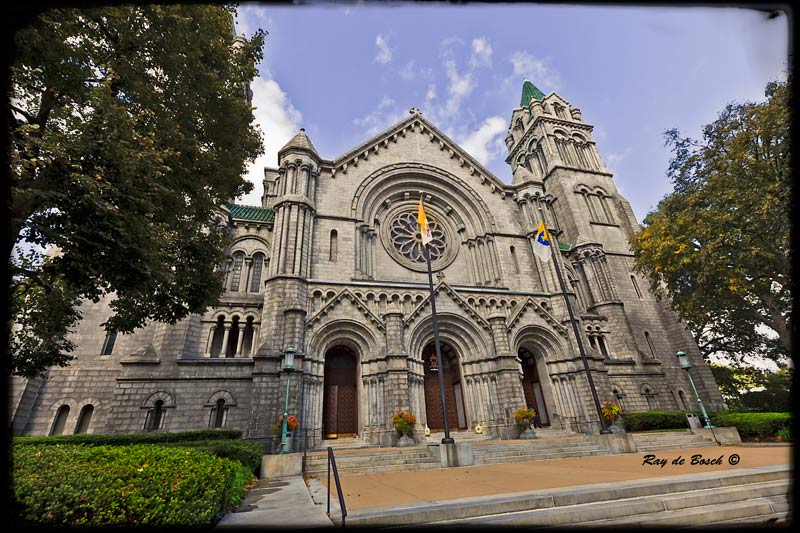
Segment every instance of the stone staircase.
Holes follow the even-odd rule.
[[[404,448],[343,449],[334,451],[339,476],[407,471],[441,468],[441,461],[437,447],[424,445]],[[327,452],[308,452],[306,459],[306,476],[310,478],[327,477]]]
[[[607,454],[611,453],[603,446],[582,435],[574,435],[564,437],[542,438],[527,440],[476,442],[473,447],[474,465],[536,461]]]
[[[692,433],[688,430],[682,431],[659,432],[645,433],[631,433],[635,443],[638,452],[643,453],[666,450],[696,448],[701,447],[716,446],[716,441]]]
[[[365,526],[416,527],[422,524],[447,527],[560,526],[620,527],[719,526],[785,524],[788,519],[792,472],[790,464],[749,469],[675,476],[606,484],[599,484],[504,495],[488,498],[467,498],[424,505],[402,506],[357,510],[348,514],[347,525],[353,527]],[[332,518],[337,525],[338,515],[332,513]]]

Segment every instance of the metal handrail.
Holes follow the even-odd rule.
[[[333,470],[342,517],[342,527],[345,528],[345,519],[347,515],[347,512],[345,503],[341,488],[333,450],[332,446],[327,448],[328,454],[328,472],[327,481],[328,485],[327,496],[327,513],[330,518],[330,493],[331,471],[331,463],[333,466]]]

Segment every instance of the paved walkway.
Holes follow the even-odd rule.
[[[791,464],[791,446],[750,447],[740,446],[716,446],[712,447],[596,456],[517,463],[472,466],[418,471],[346,476],[339,478],[348,511],[414,503],[434,503],[452,499],[475,497],[612,482],[637,480],[651,478],[785,464]],[[707,459],[721,459],[721,464],[691,465],[691,456],[700,454]],[[656,457],[652,460],[666,459],[666,464],[642,464],[647,453]],[[671,463],[680,456],[686,461],[682,466]],[[735,453],[740,461],[733,466],[729,460]],[[318,482],[324,487],[328,480],[321,478]],[[316,500],[318,495],[312,490],[312,494]],[[335,495],[335,487],[332,483],[332,490]]]
[[[587,457],[403,472],[346,476],[340,478],[347,509],[352,511],[391,506],[427,505],[456,499],[482,497],[489,499],[501,495],[602,483],[622,482],[695,473],[704,474],[722,470],[745,469],[774,465],[792,464],[792,447],[788,446],[727,446],[650,452],[652,464],[643,464],[647,453],[640,453]],[[251,490],[241,507],[234,513],[225,516],[216,527],[324,527],[333,525],[326,513],[327,479],[312,479],[307,486],[300,476],[278,480],[264,480]],[[332,482],[331,513],[336,516],[340,515],[335,486]],[[691,465],[693,454],[721,464]],[[679,456],[685,460],[684,465],[672,464]],[[735,454],[740,460],[731,459]]]

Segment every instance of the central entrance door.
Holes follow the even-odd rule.
[[[523,389],[526,402],[526,405],[532,405],[539,417],[540,423],[544,426],[549,426],[550,422],[544,398],[534,355],[530,351],[525,348],[521,348],[519,352],[519,356],[522,362],[523,376]]]
[[[460,379],[460,373],[456,355],[451,346],[445,343],[441,343],[442,363],[436,360],[434,343],[429,343],[423,351],[425,404],[428,427],[433,431],[440,431],[444,429],[444,419],[442,413],[440,388],[438,372],[444,371],[444,383],[447,419],[449,429],[466,429],[467,425]]]
[[[329,350],[325,356],[323,410],[323,423],[322,428],[323,438],[334,438],[357,435],[358,425],[356,378],[357,370],[357,358],[355,353],[347,347],[337,346]]]

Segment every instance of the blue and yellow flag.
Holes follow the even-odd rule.
[[[548,235],[543,221],[541,221],[535,237],[534,250],[535,255],[542,261],[546,262],[550,260],[551,256],[551,242]]]

